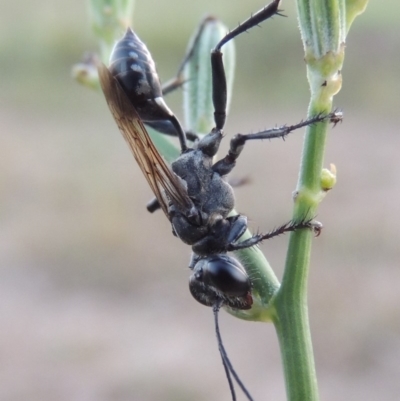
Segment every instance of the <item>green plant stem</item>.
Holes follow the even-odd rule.
[[[276,313],[273,319],[280,344],[288,401],[317,401],[319,397],[308,316],[307,289],[311,249],[313,234],[312,230],[298,230],[290,235],[284,273],[281,286],[273,302]],[[307,75],[310,86],[311,96],[307,118],[331,112],[333,96],[341,89],[341,72],[344,56],[344,45],[346,29],[345,4],[344,0],[298,0],[297,4],[301,32],[305,50],[305,59],[307,66]],[[325,195],[327,188],[323,182],[323,163],[329,121],[326,121],[307,127],[305,135],[298,182],[294,198],[293,221],[315,217],[319,204]]]
[[[261,250],[257,247],[253,247],[234,252],[241,261],[245,267],[247,272],[253,283],[252,293],[253,297],[253,304],[251,310],[239,310],[227,309],[228,312],[236,317],[246,320],[255,321],[270,322],[274,313],[274,309],[269,307],[271,300],[278,291],[280,284],[273,270]],[[240,240],[244,240],[253,236],[248,229]],[[238,214],[234,210],[231,214]]]
[[[317,401],[319,396],[308,316],[307,287],[313,234],[311,230],[298,230],[290,235],[284,273],[281,286],[272,302],[275,313],[273,319],[280,345],[283,364],[288,401]],[[307,75],[310,86],[311,96],[307,118],[331,112],[334,95],[340,90],[342,82],[341,72],[344,58],[345,38],[349,28],[355,17],[364,11],[367,0],[298,0],[297,5],[301,32],[305,50],[305,59],[307,66]],[[316,216],[318,206],[328,190],[332,188],[336,180],[334,168],[329,172],[323,170],[324,155],[329,121],[326,121],[307,127],[305,136],[298,182],[294,199],[293,220],[296,221]]]
[[[291,239],[289,244],[287,265],[290,265],[290,271],[287,270],[275,303],[276,314],[273,320],[279,341],[285,376],[285,381],[288,401],[316,401],[318,397],[318,391],[309,323],[306,293],[307,295],[308,270],[311,247],[311,242],[308,230],[303,230],[295,235],[291,235]],[[298,249],[303,250],[299,255]],[[289,292],[285,289],[294,289]]]
[[[318,390],[308,318],[307,297],[307,287],[311,249],[313,234],[312,230],[299,230],[290,235],[287,255],[282,283],[274,302],[276,313],[274,321],[280,345],[285,375],[287,393],[289,401],[318,401]],[[325,193],[321,188],[321,174],[324,156],[324,152],[327,136],[328,122],[323,122],[308,127],[306,131],[298,183],[296,191],[293,217],[294,221],[315,216],[317,208]],[[313,96],[309,107],[308,118],[317,114],[330,112],[332,107],[332,98],[328,96]]]
[[[290,235],[285,269],[281,285],[274,303],[276,311],[274,322],[280,345],[285,375],[288,400],[293,401],[318,401],[318,391],[308,317],[307,298],[307,288],[311,247],[313,236],[312,230],[299,230]],[[293,218],[295,221],[314,214],[321,198],[320,183],[320,177],[323,160],[323,152],[325,145],[327,133],[327,122],[308,127],[306,134],[305,141]],[[317,114],[311,105],[309,116]],[[328,105],[326,111],[331,110]]]

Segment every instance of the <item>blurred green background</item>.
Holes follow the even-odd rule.
[[[189,248],[171,235],[169,224],[161,214],[149,215],[144,206],[152,195],[110,115],[102,95],[77,85],[70,77],[71,68],[87,50],[97,50],[89,25],[84,1],[41,0],[26,2],[0,0],[0,198],[1,202],[0,247],[0,400],[61,401],[190,400],[231,399],[215,341],[211,310],[196,303],[187,291]],[[342,89],[334,103],[344,111],[345,120],[331,132],[325,162],[337,164],[338,184],[322,203],[318,217],[325,227],[322,236],[315,240],[310,281],[310,314],[322,401],[359,400],[397,400],[400,393],[400,252],[399,248],[400,176],[398,123],[400,83],[400,7],[396,1],[371,1],[365,14],[356,20],[348,37]],[[288,1],[282,4],[288,18],[275,18],[237,39],[237,68],[231,111],[226,129],[227,139],[237,132],[247,133],[277,124],[296,122],[305,117],[309,96],[294,4]],[[249,216],[251,229],[267,230],[291,218],[291,192],[295,189],[302,138],[299,132],[285,140],[248,145],[233,175],[251,177],[251,184],[237,189],[237,209]],[[200,2],[136,0],[134,28],[150,48],[163,81],[174,74],[193,30],[204,15],[211,12],[232,27],[266,4],[259,0],[204,0]],[[255,399],[285,399],[279,351],[272,325],[242,322],[222,312],[221,319],[222,334],[232,362]],[[281,274],[287,238],[278,238],[262,245],[277,274]],[[181,92],[169,97],[169,106],[181,115]]]

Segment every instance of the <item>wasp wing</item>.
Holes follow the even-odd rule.
[[[110,110],[122,134],[129,146],[135,158],[147,180],[165,214],[169,219],[168,208],[168,203],[171,202],[181,210],[189,212],[193,206],[193,202],[188,196],[186,188],[182,182],[169,167],[160,154],[153,143],[146,129],[135,108],[130,101],[122,88],[118,82],[112,75],[106,66],[101,63],[98,68],[100,83]]]

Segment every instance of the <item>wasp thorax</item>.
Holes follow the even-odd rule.
[[[146,46],[132,30],[128,28],[124,37],[116,43],[110,57],[110,64],[109,69],[112,74],[118,81],[134,105],[137,106],[145,102],[162,96],[161,88],[159,78],[156,71],[155,64]]]

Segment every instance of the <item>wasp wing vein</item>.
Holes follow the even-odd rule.
[[[124,138],[128,144],[137,162],[167,217],[169,218],[168,209],[168,203],[171,202],[188,213],[193,206],[193,202],[188,196],[186,188],[164,160],[153,143],[146,129],[135,108],[116,79],[112,75],[106,66],[101,63],[98,67],[99,78],[103,92],[110,110]]]

